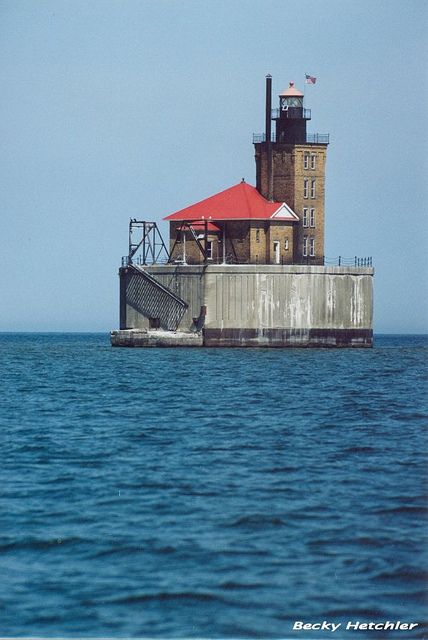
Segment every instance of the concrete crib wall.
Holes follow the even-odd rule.
[[[237,266],[213,266],[208,268],[205,275],[205,302],[207,310],[204,332],[206,344],[217,343],[232,345],[238,342],[244,345],[293,346],[372,346],[372,332],[373,298],[372,292],[373,268],[363,268],[307,266],[241,265]]]
[[[180,325],[179,330],[194,330],[193,318],[198,317],[202,306],[207,307],[203,333],[205,346],[372,346],[373,288],[373,267],[332,267],[293,265],[252,265],[164,266],[156,265],[146,270],[190,305]]]

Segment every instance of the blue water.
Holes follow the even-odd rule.
[[[223,349],[112,349],[106,335],[4,334],[0,336],[1,393],[0,635],[61,637],[248,638],[426,638],[427,543],[426,452],[428,340],[420,336],[379,336],[373,350]],[[347,620],[365,622],[395,620],[420,623],[412,632],[342,631]],[[337,633],[292,631],[294,621],[315,622],[343,622]]]

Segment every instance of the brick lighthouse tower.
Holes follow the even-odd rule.
[[[324,264],[324,229],[325,175],[326,153],[329,138],[328,134],[308,134],[306,130],[306,122],[311,119],[311,110],[304,107],[304,96],[291,81],[288,88],[279,94],[279,108],[271,109],[271,87],[272,79],[269,74],[266,78],[266,126],[264,134],[254,136],[256,167],[256,188],[266,199],[279,202],[286,202],[299,218],[300,222],[295,227],[293,247],[293,264],[307,264],[320,265]],[[272,131],[272,121],[275,121],[275,131]]]

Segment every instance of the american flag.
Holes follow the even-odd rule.
[[[305,74],[305,84],[315,84],[317,78],[308,74]]]

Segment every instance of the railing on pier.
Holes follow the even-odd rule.
[[[372,257],[356,257],[358,256],[350,257],[339,256],[334,258],[324,257],[324,264],[327,266],[343,266],[366,267],[373,267],[373,262]]]
[[[313,256],[306,256],[301,259],[298,264],[312,265],[337,266],[372,267],[373,263],[372,257],[347,257],[343,256],[331,257],[323,257],[321,261],[319,257]],[[222,264],[250,264],[249,260],[239,260],[234,254],[227,254],[224,261],[221,257],[208,260],[208,264],[213,264],[217,265]],[[123,256],[121,262],[121,266],[125,267],[133,265],[138,266],[144,266],[155,263],[147,262],[144,264],[142,256],[140,255],[131,261],[129,256]],[[202,264],[202,262],[185,262],[181,254],[175,254],[174,258],[171,263],[177,265]],[[156,264],[168,264],[168,259],[164,258],[156,262]],[[280,264],[291,264],[281,260]],[[257,262],[251,264],[266,264]]]
[[[130,255],[122,256],[121,261],[121,266],[125,267],[133,265],[142,266],[149,266],[155,264],[168,264],[168,257],[165,255],[160,257],[155,260],[147,256],[144,261],[143,255],[139,254],[134,258],[130,258]]]
[[[301,264],[312,266],[342,266],[365,267],[373,267],[373,262],[372,257],[357,257],[349,258],[342,256],[331,258],[326,257],[320,258],[316,256],[307,256],[302,258],[297,262],[285,262],[282,258],[279,264],[291,266]],[[207,260],[207,265],[220,265],[257,264],[262,265],[275,263],[268,263],[255,261],[251,262],[247,259],[239,259],[232,254],[228,254],[224,260],[220,257]],[[175,254],[169,264],[188,266],[189,265],[203,264],[203,262],[193,260],[185,261],[181,254]],[[126,256],[122,258],[122,267],[129,266],[128,257]],[[135,265],[143,266],[142,260],[131,263]],[[164,260],[156,264],[168,264],[168,261]]]

